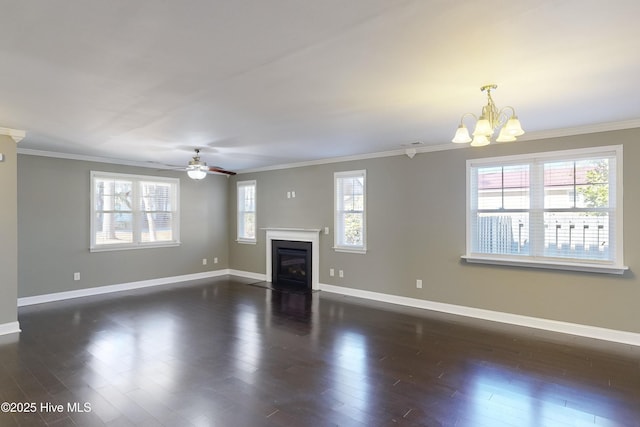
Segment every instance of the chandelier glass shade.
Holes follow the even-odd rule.
[[[187,171],[187,175],[192,179],[196,180],[200,180],[205,178],[207,174],[206,169],[204,170],[198,167],[194,168],[188,168]]]
[[[196,154],[190,162],[189,160],[189,164],[187,168],[187,175],[192,179],[196,180],[200,180],[205,178],[209,169],[206,162],[200,160],[199,154],[199,150],[196,148]]]
[[[515,141],[517,138],[525,133],[521,125],[513,107],[508,106],[498,110],[491,96],[491,90],[497,88],[497,85],[486,85],[481,87],[481,91],[487,91],[488,103],[482,109],[482,113],[479,118],[472,113],[465,113],[461,118],[460,123],[452,140],[455,143],[471,143],[470,145],[476,147],[488,145],[496,130],[500,128],[496,142],[506,142]],[[464,123],[464,119],[468,116],[472,116],[476,121],[475,127],[471,137],[468,129]]]

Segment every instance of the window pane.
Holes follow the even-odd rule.
[[[529,165],[514,165],[512,166],[498,167],[478,168],[477,182],[478,190],[478,209],[528,209],[530,205],[529,178]]]
[[[343,237],[344,239],[342,243],[345,245],[359,246],[363,245],[363,213],[343,213],[343,219],[344,233]]]
[[[578,162],[577,171],[578,169],[578,184],[576,188],[577,196],[577,207],[584,208],[605,208],[609,207],[609,192],[610,188],[609,181],[609,163],[608,159],[598,159],[596,160],[589,160]]]
[[[96,212],[95,225],[95,243],[99,245],[111,244],[133,243],[133,222],[131,213],[118,213]]]
[[[95,182],[95,209],[99,210],[114,211],[112,210],[123,211],[132,211],[132,183],[129,181],[125,181],[113,179],[97,179]]]
[[[240,204],[239,206],[241,211],[247,211],[251,212],[255,211],[255,186],[240,186],[240,192],[239,196]]]
[[[479,253],[496,254],[529,255],[530,250],[529,229],[529,213],[501,214],[487,214],[483,213],[477,215],[476,222],[476,246],[474,251]]]
[[[239,217],[239,237],[249,239],[255,239],[255,213],[249,212],[251,213],[242,213]]]
[[[477,173],[477,188],[478,186],[477,203],[478,209],[500,209],[503,207],[502,194],[503,179],[502,172],[502,167],[490,167],[488,168],[478,168]]]
[[[576,195],[575,192],[575,162],[571,161],[563,161],[561,162],[550,162],[544,164],[544,205],[546,209],[569,208],[574,208]]]
[[[529,165],[518,165],[516,166],[506,166],[503,171],[504,179],[504,209],[528,209],[530,204],[529,201]]]
[[[141,222],[142,224],[140,238],[141,242],[148,242],[173,241],[173,232],[172,227],[173,215],[168,212],[157,212],[151,213],[142,214]]]
[[[609,235],[609,215],[601,212],[546,212],[544,216],[545,237],[544,246],[544,256],[586,259],[603,260],[611,259]]]
[[[145,211],[172,211],[171,202],[171,187],[169,184],[146,182],[141,182],[141,209]]]
[[[343,178],[341,179],[342,209],[340,210],[349,211],[363,211],[364,195],[364,182],[362,177],[352,177],[350,178]]]

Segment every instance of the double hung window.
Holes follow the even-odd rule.
[[[335,203],[334,244],[335,250],[340,251],[362,253],[366,252],[366,170],[357,170],[359,171],[337,172],[334,175],[334,191]]]
[[[250,181],[241,181],[237,182],[237,241],[243,243],[256,243],[256,180]]]
[[[541,264],[545,267],[619,273],[623,272],[622,219],[622,146],[594,148],[498,158],[469,160],[467,164],[468,185],[467,234],[467,260],[479,262],[495,261],[499,263],[528,264]]]
[[[179,180],[173,178],[133,175],[91,171],[91,233],[90,250],[94,251],[165,246],[174,246],[179,244]]]

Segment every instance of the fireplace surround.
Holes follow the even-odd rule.
[[[267,282],[274,283],[273,252],[273,241],[305,242],[309,242],[311,251],[310,262],[306,267],[310,267],[311,277],[310,290],[319,290],[319,237],[320,229],[281,228],[265,228],[266,232],[266,278]]]

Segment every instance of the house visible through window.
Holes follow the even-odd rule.
[[[338,172],[334,174],[335,202],[334,246],[337,251],[359,252],[363,254],[366,250],[366,170],[360,170],[358,171]]]
[[[237,240],[242,243],[256,243],[256,180],[250,181],[241,181],[237,182]]]
[[[171,178],[108,173],[91,171],[91,196],[92,200],[91,225],[91,238],[90,247],[92,251],[179,245],[179,180]]]
[[[593,266],[623,270],[622,239],[622,146],[616,146],[498,158],[471,160],[467,162],[468,182],[467,242],[467,259],[517,260],[526,262],[551,263],[555,266],[577,266],[587,270]]]

